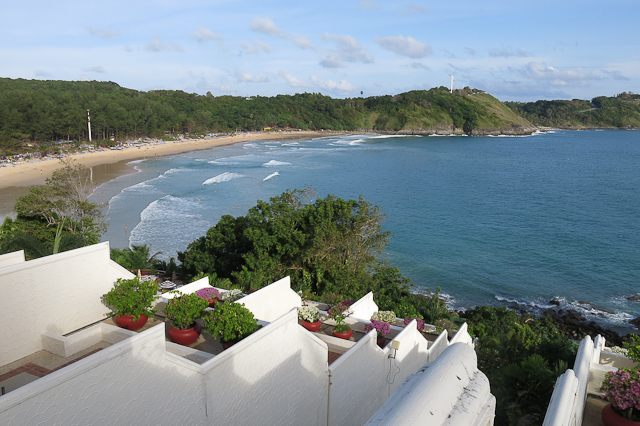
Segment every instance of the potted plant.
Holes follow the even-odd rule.
[[[423,331],[425,323],[423,319],[419,318],[415,318],[417,325],[418,332],[419,331]],[[404,324],[405,326],[409,324],[413,319],[414,318],[407,318],[405,319],[404,320]]]
[[[220,295],[219,299],[222,301],[227,302],[234,302],[239,299],[243,297],[244,297],[244,295],[240,289],[231,289],[221,295]]]
[[[208,306],[208,301],[194,294],[183,294],[178,291],[169,292],[177,296],[169,300],[165,308],[166,320],[170,322],[167,332],[170,338],[173,342],[187,346],[193,344],[198,338],[203,328],[195,320],[201,317],[203,312]]]
[[[320,329],[321,325],[319,309],[314,306],[304,306],[298,309],[298,317],[301,321],[303,327],[312,332],[316,332]]]
[[[215,303],[218,301],[217,296],[219,295],[219,291],[215,288],[211,287],[207,287],[205,288],[199,289],[196,293],[197,296],[204,299],[208,301],[209,307],[214,307]]]
[[[390,333],[391,329],[391,324],[387,322],[383,321],[379,321],[371,318],[371,322],[365,326],[365,333],[367,333],[374,329],[377,331],[377,343],[380,348],[384,347],[386,340],[385,335]]]
[[[154,315],[155,310],[151,307],[158,289],[154,281],[141,280],[136,277],[132,279],[125,279],[119,278],[116,282],[114,288],[102,296],[105,304],[111,309],[114,316],[114,321],[119,326],[134,331],[142,328],[150,317]]]
[[[608,400],[609,404],[604,407],[601,414],[603,422],[605,426],[636,426],[640,425],[640,336],[631,334],[631,341],[624,344],[627,354],[636,364],[636,368],[621,368],[614,372],[607,372],[600,390],[604,393],[604,398]]]
[[[231,302],[230,303],[218,304],[214,310],[208,312],[204,317],[204,329],[215,338],[218,338],[222,344],[224,349],[226,349],[254,332],[258,326],[253,314],[242,304]]]
[[[333,331],[334,336],[340,338],[348,340],[351,336],[353,332],[349,325],[344,322],[346,318],[353,313],[348,309],[353,302],[345,300],[342,300],[327,311],[328,317],[336,322]]]

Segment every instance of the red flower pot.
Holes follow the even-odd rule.
[[[309,322],[302,320],[302,324],[301,325],[306,329],[312,332],[316,332],[320,329],[321,325],[321,321],[319,320],[315,322]]]
[[[119,327],[127,329],[133,331],[135,331],[143,327],[146,323],[148,319],[147,315],[141,314],[138,321],[133,321],[133,315],[119,315],[114,317],[114,321]]]
[[[378,336],[377,339],[377,344],[380,348],[384,348],[386,342],[386,338],[383,336]]]
[[[353,331],[354,330],[350,329],[344,332],[337,332],[334,328],[333,333],[333,335],[336,337],[347,340],[349,340],[353,333]]]
[[[636,421],[627,420],[617,414],[613,409],[611,403],[608,403],[603,409],[601,414],[603,423],[606,426],[639,426],[640,422]]]
[[[218,301],[218,299],[216,298],[212,299],[208,299],[209,307],[213,308],[214,306]]]
[[[192,344],[197,340],[200,335],[202,331],[202,327],[196,323],[193,327],[185,330],[181,330],[173,327],[174,326],[169,326],[167,332],[171,340],[176,343],[183,345],[188,346]]]

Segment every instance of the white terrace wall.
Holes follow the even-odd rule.
[[[20,263],[25,262],[24,252],[25,251],[21,250],[19,251],[0,255],[0,268]]]
[[[255,425],[308,425],[323,426],[327,424],[328,372],[328,348],[325,344],[298,324],[297,313],[295,309],[202,365],[207,389],[207,414],[216,424],[232,426]]]
[[[166,351],[164,323],[140,333],[129,332],[132,336],[82,360],[0,397],[0,425],[56,424],[137,425],[238,425],[303,425],[323,426],[327,424],[328,373],[326,345],[297,324],[297,314],[294,310],[208,361],[198,364]]]
[[[42,349],[41,333],[45,331],[60,335],[66,334],[102,319],[109,310],[101,301],[101,296],[111,289],[118,278],[131,278],[132,274],[109,259],[109,244],[106,242],[0,268],[0,343],[0,365],[4,365]]]
[[[395,338],[400,344],[400,349],[396,352],[388,346],[381,350],[376,343],[377,333],[373,330],[357,343],[330,366],[331,382],[329,398],[329,426],[337,426],[362,425],[384,402],[395,390],[407,376],[413,374],[429,360],[428,341],[417,331],[415,319]],[[395,352],[395,359],[389,359],[389,355]]]
[[[492,426],[495,409],[495,399],[490,393],[489,381],[484,374],[477,369],[477,357],[472,347],[466,344],[456,343],[448,347],[438,359],[426,365],[415,375],[406,380],[373,416],[366,422],[364,426],[417,426],[421,425],[440,426]]]
[[[301,306],[302,302],[301,298],[296,292],[291,289],[290,282],[290,277],[286,277],[240,299],[237,303],[242,303],[253,313],[255,317],[261,320],[270,322],[274,321],[293,309]]]
[[[11,392],[0,398],[0,425],[34,425],[38,424],[79,425],[172,425],[183,424],[187,418],[188,423],[195,426],[213,424],[205,416],[205,393],[202,375],[174,364],[166,358],[164,325],[158,325],[49,375]]]
[[[378,307],[374,300],[372,291],[367,294],[351,305],[350,309],[348,310],[352,312],[351,318],[360,320],[369,321],[374,313],[378,311]]]

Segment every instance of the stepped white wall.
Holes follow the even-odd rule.
[[[0,268],[20,263],[25,262],[24,251],[20,250],[20,251],[4,254],[0,255]]]
[[[132,274],[109,259],[109,244],[107,242],[24,262],[20,262],[0,268],[0,343],[0,366],[24,357],[42,349],[41,333],[45,331],[63,335],[105,318],[105,314],[111,311],[101,302],[101,296],[111,289],[118,278],[131,278]]]

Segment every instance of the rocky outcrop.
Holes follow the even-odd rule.
[[[515,136],[530,135],[534,133],[538,130],[536,127],[530,127],[515,125],[501,129],[500,128],[492,129],[473,129],[470,134],[472,136],[500,136],[498,135]],[[404,129],[390,134],[409,135],[421,135],[425,136],[438,135],[464,135],[465,133],[463,129],[455,128],[451,125],[444,125],[433,128],[409,129]]]
[[[594,338],[599,334],[605,338],[607,346],[621,346],[626,336],[621,336],[615,331],[606,329],[593,321],[589,321],[579,312],[572,309],[566,310],[562,309],[558,310],[548,309],[542,314],[551,318],[560,331],[564,333],[571,338],[575,340],[580,340],[588,335]]]

